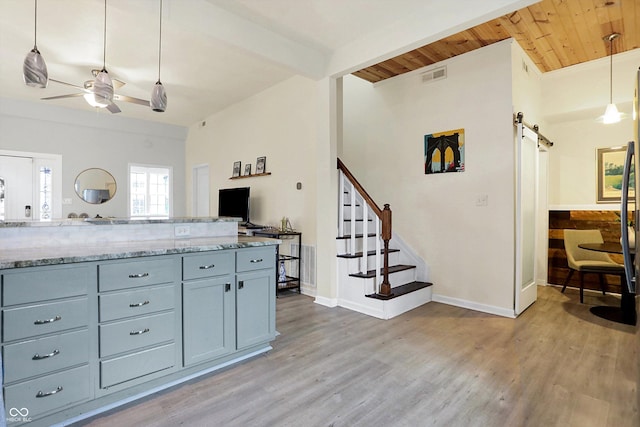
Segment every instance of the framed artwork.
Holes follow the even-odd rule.
[[[260,174],[265,173],[266,167],[266,157],[264,156],[260,157],[258,157],[256,163],[256,174]]]
[[[241,165],[241,161],[237,161],[233,163],[233,172],[232,177],[236,177],[240,176]]]
[[[246,176],[251,175],[251,164],[247,164],[245,165],[244,174]]]
[[[616,147],[612,148],[597,148],[597,203],[617,203],[621,202],[623,172],[626,155],[626,147]],[[631,170],[629,185],[629,201],[635,200],[635,169]]]
[[[464,172],[465,168],[465,157],[464,152],[465,148],[464,129],[457,129],[424,135],[424,174],[430,174],[452,172]]]

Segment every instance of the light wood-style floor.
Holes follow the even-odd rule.
[[[593,305],[618,303],[614,296],[586,292],[585,304],[579,305],[577,291],[569,289],[564,296],[557,287],[539,287],[539,300],[517,319],[508,319],[432,302],[394,319],[383,321],[340,308],[331,309],[315,304],[312,298],[300,295],[282,296],[277,300],[277,329],[281,334],[274,342],[272,351],[245,363],[182,385],[82,423],[91,426],[393,426],[516,426],[639,427],[638,399],[640,335],[635,327],[616,324],[596,318],[587,310]]]

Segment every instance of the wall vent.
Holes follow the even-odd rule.
[[[421,74],[422,76],[422,80],[424,83],[431,82],[444,79],[447,77],[447,71],[446,66],[442,66],[444,67],[435,68],[427,71]]]
[[[302,249],[301,256],[300,255],[300,247],[296,244],[292,243],[290,247],[291,252],[290,253],[295,256],[299,256],[301,257],[301,270],[300,273],[301,283],[314,287],[316,286],[316,255],[315,246],[302,245]],[[292,270],[289,274],[295,276],[299,275],[298,274],[297,268],[293,267],[298,263],[291,263]]]

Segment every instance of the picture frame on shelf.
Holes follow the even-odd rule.
[[[256,168],[255,173],[257,174],[261,174],[265,173],[266,169],[266,156],[262,156],[257,158],[256,163]]]
[[[246,176],[250,176],[251,174],[251,169],[252,165],[250,164],[246,164],[244,170],[244,175]]]
[[[241,166],[241,161],[237,161],[233,163],[233,170],[232,177],[238,177],[240,176]]]

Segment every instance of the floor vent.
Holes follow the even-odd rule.
[[[444,67],[435,68],[427,71],[421,74],[422,76],[422,82],[425,83],[431,82],[444,79],[447,77],[447,71],[446,66],[442,66]]]
[[[315,246],[302,245],[301,262],[301,268],[300,275],[302,283],[314,287],[316,286],[316,255]],[[300,247],[296,244],[292,243],[290,247],[291,254],[298,257],[300,253]],[[297,266],[293,267],[297,263],[292,263],[292,267],[291,275],[296,276],[298,275]]]

